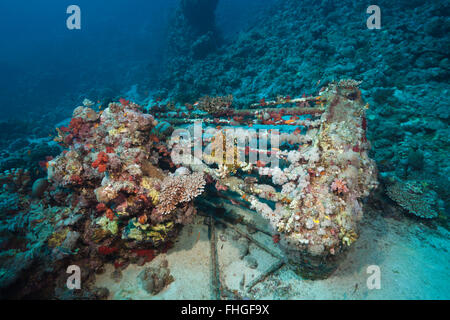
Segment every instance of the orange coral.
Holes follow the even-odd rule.
[[[106,171],[106,166],[109,159],[108,155],[104,152],[99,152],[97,156],[97,159],[92,163],[92,167],[98,169],[98,172],[102,173]]]

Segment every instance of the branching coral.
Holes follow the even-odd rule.
[[[161,184],[161,190],[159,198],[159,202],[155,213],[158,215],[167,215],[174,211],[177,205],[191,201],[203,192],[206,183],[202,173],[196,172],[189,175],[171,176],[165,178]]]
[[[349,190],[346,185],[347,184],[346,181],[336,178],[331,185],[331,190],[339,194],[344,194],[349,192]]]
[[[426,190],[426,186],[418,181],[409,181],[405,182],[395,181],[395,182],[387,186],[386,190],[388,196],[404,209],[418,217],[426,219],[431,219],[437,217],[438,213],[436,210],[436,195],[430,190]]]

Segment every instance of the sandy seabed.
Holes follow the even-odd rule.
[[[337,270],[326,280],[307,280],[295,273],[293,268],[285,264],[271,273],[266,273],[281,263],[279,259],[231,228],[216,224],[217,266],[219,273],[221,295],[229,298],[252,299],[450,299],[450,277],[449,260],[450,235],[446,229],[439,227],[433,229],[419,222],[407,218],[399,220],[384,217],[378,212],[373,212],[363,218],[360,238],[351,248]],[[204,217],[197,217],[195,224],[184,227],[173,248],[143,266],[131,265],[122,272],[122,279],[114,281],[111,275],[114,270],[113,265],[108,265],[105,272],[97,277],[96,286],[109,288],[111,299],[193,299],[197,300],[214,299],[213,272],[211,253],[211,245]],[[158,263],[162,259],[167,259],[174,281],[160,293],[153,296],[141,288],[138,277],[139,273],[149,265]],[[282,255],[281,251],[266,232],[268,227],[262,219],[250,211],[229,205],[224,205],[244,217],[244,221],[258,226],[260,231],[252,230],[242,223],[234,226],[274,253]],[[369,275],[366,268],[371,265],[378,265],[381,271],[381,288],[369,290],[366,283]]]

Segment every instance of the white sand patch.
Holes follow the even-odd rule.
[[[220,224],[216,224],[217,254],[221,288],[244,298],[257,299],[450,299],[450,273],[449,269],[450,255],[448,251],[450,244],[449,232],[441,228],[432,230],[419,222],[406,219],[399,221],[374,215],[364,217],[360,239],[351,248],[335,273],[325,280],[304,280],[287,264],[257,284],[251,290],[247,287],[253,280],[257,279],[280,260],[262,249],[233,230]],[[123,277],[120,283],[116,283],[109,277],[114,267],[108,266],[104,274],[97,277],[97,286],[103,286],[110,289],[110,299],[213,299],[211,254],[208,233],[208,226],[203,224],[203,218],[198,217],[196,224],[184,228],[173,248],[163,255],[157,257],[151,264],[165,257],[168,261],[171,273],[175,281],[157,295],[153,296],[142,290],[137,279],[138,274],[148,265],[141,267],[130,265],[123,273]],[[274,244],[270,236],[262,232],[248,232],[247,227],[241,224],[235,224],[238,229],[245,232],[276,255],[281,254],[278,244]],[[368,265],[378,265],[381,270],[381,290],[368,290],[366,283],[368,277],[367,270]],[[256,267],[245,260],[250,257],[257,261]],[[242,214],[239,208],[233,208],[238,214]],[[260,225],[263,230],[268,225]]]
[[[447,249],[450,244],[449,232],[439,227],[435,232],[417,222],[408,220],[398,221],[377,216],[371,221],[367,219],[360,238],[352,248],[336,272],[326,280],[303,280],[287,267],[282,268],[265,282],[255,286],[255,293],[254,298],[259,299],[450,299],[449,285],[450,281],[450,255]],[[381,272],[381,289],[368,290],[366,283],[368,277],[367,270],[368,265],[379,265]]]
[[[97,276],[96,285],[100,287],[106,287],[110,292],[109,299],[131,299],[135,300],[150,299],[211,299],[211,293],[210,244],[208,237],[208,226],[201,224],[194,224],[185,227],[181,232],[173,248],[169,250],[166,254],[162,254],[156,257],[153,261],[142,266],[130,265],[122,272],[122,279],[119,284],[113,281],[110,276],[114,269],[113,265],[108,265],[104,274]],[[163,258],[168,260],[170,272],[175,281],[157,295],[151,295],[141,288],[138,278],[139,273],[151,264],[155,264]]]

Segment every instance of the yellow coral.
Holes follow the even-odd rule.
[[[62,230],[54,233],[51,236],[48,241],[48,246],[53,248],[56,247],[61,246],[61,245],[64,241],[66,238],[69,231],[69,228],[66,228]]]
[[[114,136],[119,134],[124,133],[128,131],[124,126],[122,126],[116,129],[112,129],[108,131],[108,133],[110,136]]]
[[[343,244],[349,246],[355,241],[358,239],[358,236],[354,230],[348,230],[350,231],[343,230],[339,235],[339,236],[341,239]]]
[[[160,181],[157,179],[151,178],[144,176],[142,179],[141,185],[144,189],[148,190],[147,196],[151,198],[152,200],[153,205],[157,205],[159,201],[159,192],[154,188],[155,182]]]

